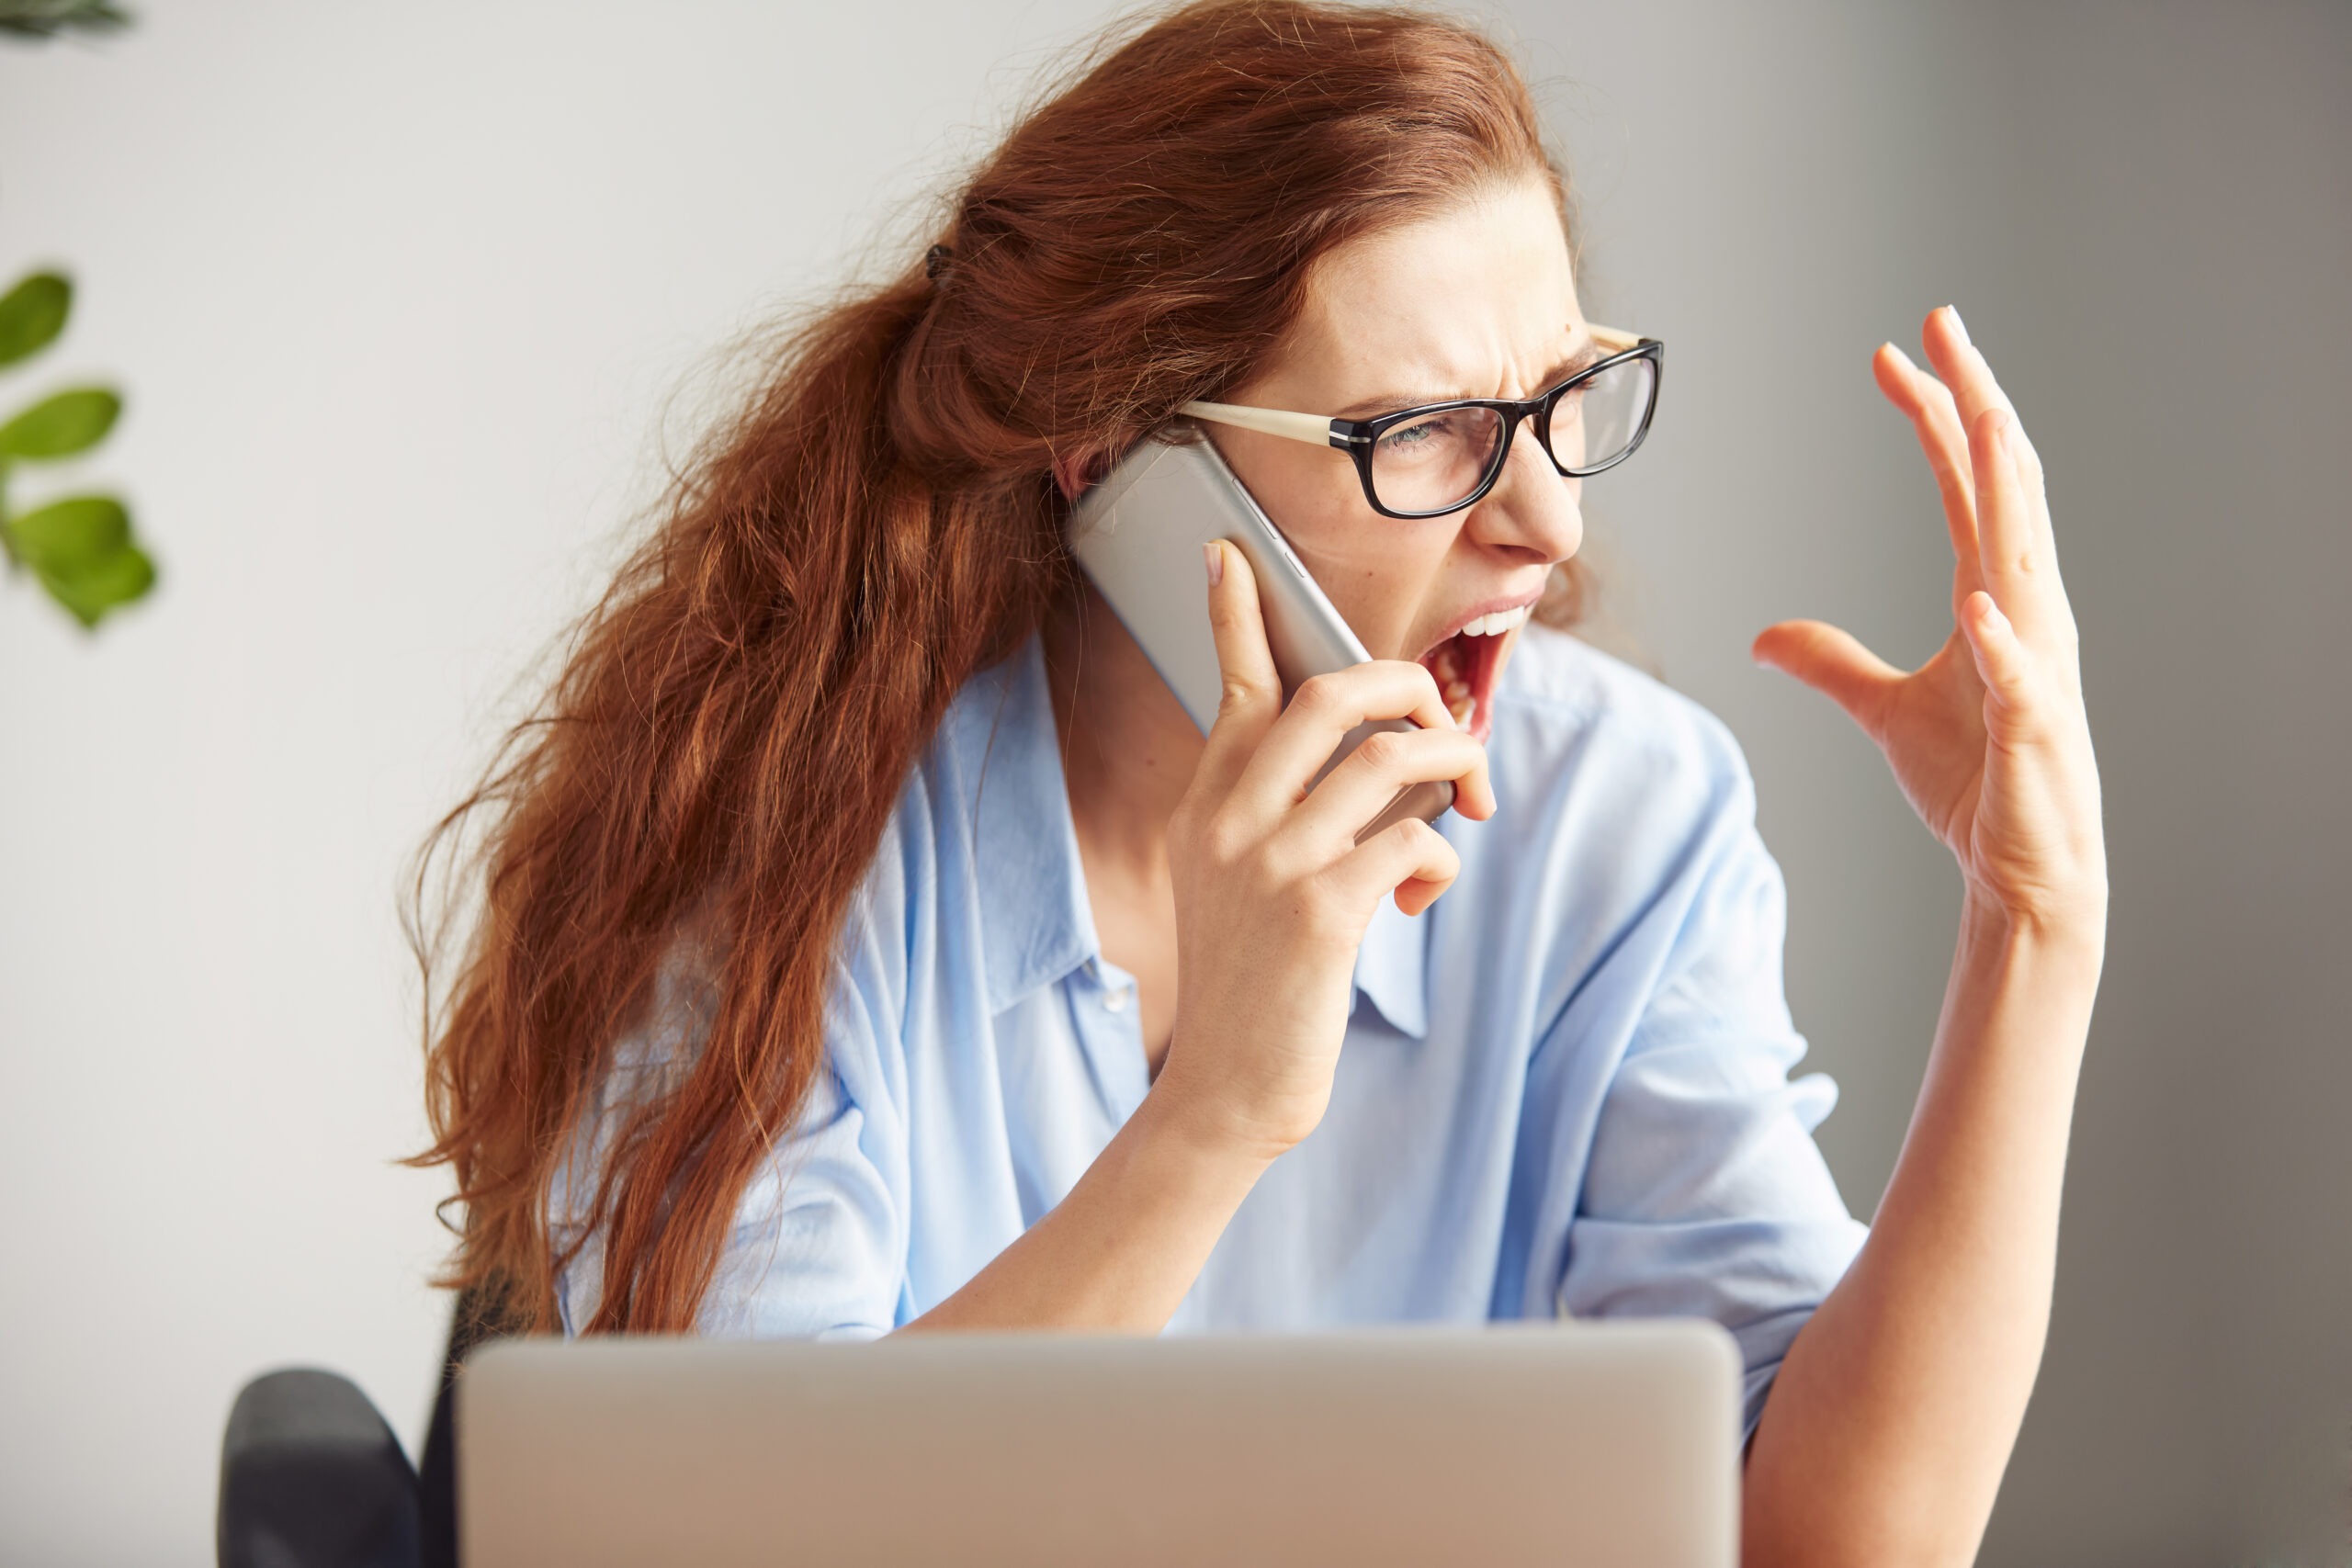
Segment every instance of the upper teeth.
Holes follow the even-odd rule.
[[[1497,611],[1474,618],[1464,626],[1460,635],[1470,637],[1493,636],[1499,635],[1521,625],[1528,617],[1531,606],[1522,605],[1514,609]]]

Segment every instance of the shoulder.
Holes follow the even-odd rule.
[[[1536,958],[1551,1006],[1604,964],[1638,976],[1628,992],[1646,994],[1667,966],[1669,949],[1719,926],[1721,913],[1761,934],[1778,929],[1776,873],[1756,833],[1754,785],[1730,728],[1701,704],[1571,635],[1530,625],[1504,673],[1487,750],[1498,809],[1484,823],[1449,817],[1442,829],[1463,857],[1463,876],[1440,908],[1488,940],[1508,926],[1508,945]]]
[[[1463,856],[1463,876],[1440,907],[1448,920],[1471,929],[1474,948],[1517,953],[1521,958],[1476,962],[1520,964],[1537,998],[1534,1017],[1560,1017],[1572,995],[1586,998],[1585,1030],[1619,1003],[1626,1032],[1634,1014],[1684,996],[1689,1016],[1711,1020],[1781,1018],[1778,957],[1786,910],[1779,871],[1757,832],[1754,782],[1731,728],[1700,703],[1571,635],[1530,625],[1503,675],[1488,750],[1498,810],[1485,823],[1448,818],[1444,830]]]
[[[1702,704],[1569,633],[1529,623],[1503,674],[1488,747],[1498,791],[1533,818],[1551,818],[1576,802],[1605,810],[1619,829],[1712,817],[1726,811],[1752,813],[1753,784],[1744,754],[1729,726]]]
[[[938,947],[943,892],[951,909],[966,902],[954,897],[971,875],[977,782],[972,766],[976,730],[985,735],[1001,675],[992,670],[975,677],[950,705],[944,719],[912,760],[843,908],[835,941],[833,976],[827,999],[829,1032],[837,1050],[845,1038],[881,1032],[904,1014],[915,955]],[[732,943],[727,905],[707,889],[677,914],[664,934],[653,980],[639,1022],[618,1036],[612,1062],[615,1089],[658,1092],[691,1068],[717,1012]],[[811,833],[826,832],[827,824],[813,822]]]

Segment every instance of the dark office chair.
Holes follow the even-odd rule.
[[[394,1434],[365,1393],[343,1376],[322,1369],[290,1369],[261,1375],[240,1391],[224,1436],[217,1542],[220,1568],[456,1568],[456,1522],[453,1389],[463,1361],[481,1344],[517,1332],[503,1292],[467,1291],[457,1303],[440,1383],[420,1465],[413,1468]]]

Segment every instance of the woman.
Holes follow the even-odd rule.
[[[1781,995],[1781,893],[1736,745],[1709,715],[1573,638],[1581,473],[1620,455],[1580,448],[1574,396],[1650,398],[1576,296],[1571,209],[1520,77],[1487,40],[1435,16],[1272,0],[1215,0],[1164,15],[1030,110],[957,197],[929,261],[807,321],[582,633],[546,713],[444,830],[489,802],[485,916],[430,1042],[435,1123],[466,1213],[453,1282],[504,1285],[537,1328],[844,1337],[975,1325],[1175,1329],[1551,1315],[1706,1314],[1728,1326],[1747,1359],[1747,1561],[1962,1561],[1974,1551],[2034,1377],[2047,1314],[2065,1130],[2103,945],[2105,882],[2096,779],[2037,457],[1953,312],[1928,319],[1928,376],[1887,344],[1873,367],[1936,469],[1957,558],[1951,640],[1908,675],[1810,622],[1770,627],[1755,652],[1837,699],[1883,748],[1906,795],[1961,861],[1967,895],[1949,997],[1908,1143],[1871,1228],[1845,1211],[1810,1135],[1835,1097],[1826,1078],[1785,1077],[1803,1051]],[[1282,698],[1246,561],[1222,547],[1203,562],[1226,693],[1205,739],[1067,559],[1069,502],[1126,446],[1201,401],[1214,440],[1376,658]],[[1472,495],[1409,521],[1344,454],[1249,429],[1251,409],[1361,418],[1464,397],[1514,400],[1530,418],[1487,423]],[[1353,844],[1353,831],[1407,782],[1455,783],[1458,812]],[[1340,736],[1366,716],[1417,719],[1307,787]],[[1407,443],[1466,436],[1434,414],[1398,423]]]

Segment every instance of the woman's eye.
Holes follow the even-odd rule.
[[[1415,422],[1385,434],[1379,438],[1378,448],[1384,456],[1406,457],[1416,455],[1441,443],[1450,433],[1448,416],[1440,415]]]

